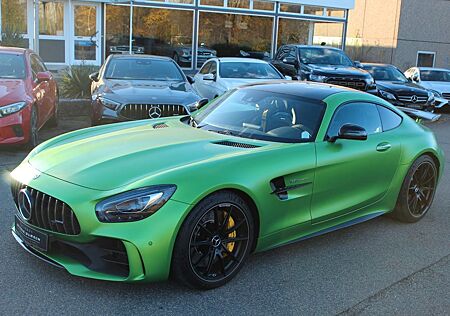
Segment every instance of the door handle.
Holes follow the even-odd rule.
[[[377,151],[382,152],[389,150],[392,147],[391,144],[387,143],[388,142],[384,142],[379,144],[378,144],[376,148]]]

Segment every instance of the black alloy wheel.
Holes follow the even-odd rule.
[[[401,221],[412,223],[417,221],[424,217],[431,207],[436,191],[438,176],[438,170],[435,162],[429,155],[423,155],[414,162],[410,168],[405,178],[398,198],[396,207],[392,214],[396,218]]]
[[[234,277],[242,266],[250,251],[253,240],[253,225],[251,213],[244,200],[234,193],[225,191],[214,194],[201,202],[193,210],[180,231],[174,251],[174,259],[172,264],[173,272],[178,279],[190,287],[205,289],[210,289],[223,285]]]

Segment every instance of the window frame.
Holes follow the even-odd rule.
[[[417,51],[416,58],[416,67],[426,67],[424,66],[420,66],[418,65],[419,59],[419,55],[432,55],[433,57],[433,63],[431,67],[435,67],[436,56],[436,52],[430,51]]]
[[[379,103],[371,102],[377,106],[377,108],[382,126],[382,133],[387,132],[394,130],[398,128],[402,125],[404,120],[403,116],[400,115],[390,108],[386,106]],[[400,118],[400,122],[396,127],[389,129],[385,129],[383,124],[383,120],[379,109],[381,107],[391,112],[396,115]]]

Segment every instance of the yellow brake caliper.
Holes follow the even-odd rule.
[[[228,229],[232,228],[235,224],[235,222],[231,215],[230,217],[227,224],[227,229]],[[229,252],[232,252],[234,248],[235,243],[233,242],[229,242],[231,243],[227,243],[226,247]],[[235,238],[236,236],[236,231],[234,231],[229,234],[228,235],[229,238]]]

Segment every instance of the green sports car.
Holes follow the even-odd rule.
[[[40,145],[13,171],[11,188],[17,211],[12,231],[17,241],[32,254],[77,276],[106,280],[131,282],[164,280],[171,276],[191,287],[207,289],[223,285],[237,274],[250,253],[266,250],[354,224],[388,213],[403,222],[415,222],[422,218],[430,208],[444,164],[443,155],[432,132],[380,98],[358,91],[322,84],[287,81],[246,86],[231,91],[195,111],[193,115],[122,123],[85,129],[59,136]]]

